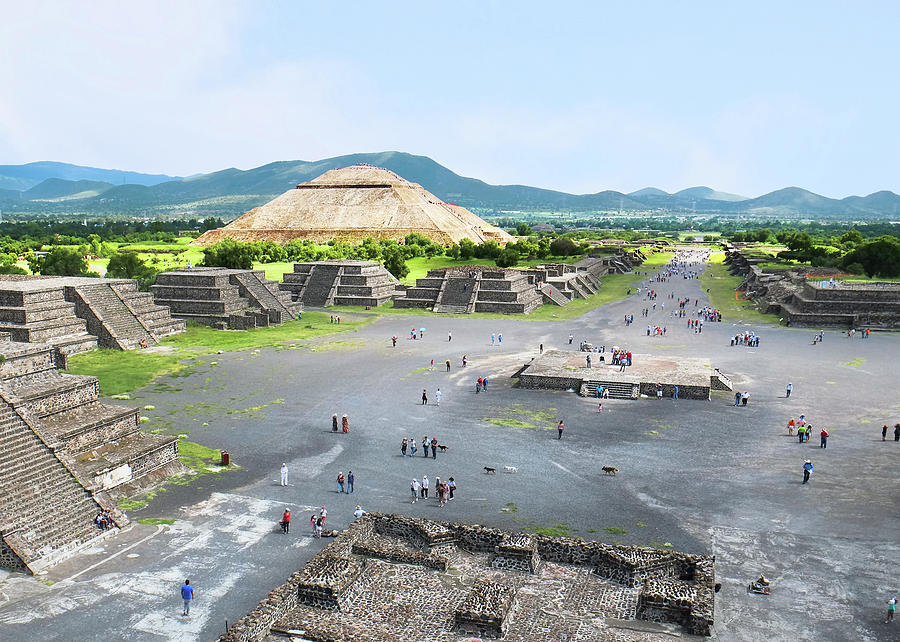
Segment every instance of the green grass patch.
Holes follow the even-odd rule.
[[[163,349],[124,351],[102,349],[74,355],[69,360],[68,373],[98,376],[101,393],[108,396],[121,395],[144,386],[163,375],[179,377],[191,375],[199,364],[193,358],[220,351],[231,352],[279,346],[288,342],[295,342],[338,333],[354,331],[374,321],[378,317],[370,316],[343,320],[339,325],[331,323],[329,314],[322,312],[306,312],[302,319],[289,321],[280,326],[241,331],[223,331],[200,325],[190,324],[184,333],[163,339],[158,346]]]
[[[138,519],[137,522],[142,524],[149,525],[170,525],[175,523],[175,519],[160,518],[144,518],[142,519]]]
[[[721,311],[724,320],[757,323],[778,323],[778,317],[773,314],[764,314],[757,309],[754,302],[741,297],[736,299],[736,291],[744,279],[740,276],[732,276],[723,262],[724,258],[724,253],[713,253],[706,269],[700,276],[701,286],[705,289],[709,289],[708,296],[712,306]]]
[[[647,524],[642,522],[636,522],[636,526],[640,528],[644,528],[647,527]]]
[[[483,421],[499,426],[518,428],[536,429],[541,427],[540,426],[516,419],[504,417],[486,417]]]
[[[518,513],[518,508],[516,504],[512,502],[507,502],[502,510],[501,508],[501,512],[508,513]]]
[[[860,367],[865,363],[865,359],[861,358],[855,358],[852,360],[844,363],[841,365],[852,367]]]
[[[625,529],[617,527],[604,527],[603,530],[609,534],[618,535],[625,535],[628,533]]]
[[[556,525],[548,527],[529,526],[527,529],[537,534],[546,536],[559,537],[569,537],[573,535],[567,523],[557,523]]]

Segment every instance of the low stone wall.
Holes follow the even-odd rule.
[[[496,548],[496,554],[491,562],[492,568],[531,573],[535,573],[540,563],[540,558],[537,552],[537,547],[534,538],[526,534],[507,535]]]
[[[498,638],[504,635],[506,627],[506,618],[512,605],[515,594],[515,587],[495,582],[479,580],[473,586],[471,590],[462,603],[455,611],[454,618],[456,626],[460,632],[485,637]]]
[[[710,386],[691,386],[679,384],[679,399],[710,400]],[[652,382],[640,382],[640,394],[650,397],[657,397],[657,384]],[[663,397],[668,398],[673,397],[674,393],[675,384],[668,384],[662,383]]]
[[[568,389],[579,390],[583,380],[583,377],[572,377],[529,375],[526,371],[519,376],[520,384],[521,388],[536,389],[566,390]]]
[[[417,565],[442,571],[446,571],[449,565],[449,559],[445,556],[430,552],[425,552],[407,549],[402,547],[379,542],[368,541],[353,543],[351,550],[353,554],[406,564]]]

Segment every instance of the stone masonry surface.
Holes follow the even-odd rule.
[[[615,625],[617,621],[638,619],[681,625],[687,633],[709,635],[713,620],[714,558],[559,537],[522,534],[477,526],[374,513],[355,520],[345,532],[224,634],[220,642],[275,640],[293,637],[319,642],[412,640],[457,642],[471,635],[512,640],[589,640],[652,639],[627,635]],[[493,562],[498,555],[540,558],[535,569],[498,568]]]

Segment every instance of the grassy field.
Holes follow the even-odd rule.
[[[155,349],[139,351],[98,350],[72,356],[69,360],[69,373],[91,375],[99,377],[101,393],[105,395],[124,394],[148,384],[159,376],[168,374],[176,376],[189,374],[197,364],[196,357],[223,351],[230,352],[285,345],[297,347],[304,341],[319,336],[341,332],[351,332],[373,321],[375,317],[361,317],[343,319],[340,325],[330,324],[330,315],[322,312],[305,312],[301,320],[290,321],[280,326],[243,331],[222,331],[203,326],[190,325],[186,332],[162,340]]]
[[[712,306],[721,311],[724,320],[757,323],[778,323],[778,317],[772,314],[764,314],[760,312],[752,301],[744,299],[736,291],[743,281],[743,276],[732,276],[724,263],[724,253],[713,253],[707,268],[700,278],[702,287],[709,290],[708,295]]]

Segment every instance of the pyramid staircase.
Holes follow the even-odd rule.
[[[640,394],[640,384],[636,383],[609,381],[589,380],[583,382],[580,389],[579,394],[584,397],[597,397],[597,388],[602,385],[608,392],[609,398],[628,399],[638,399]]]

